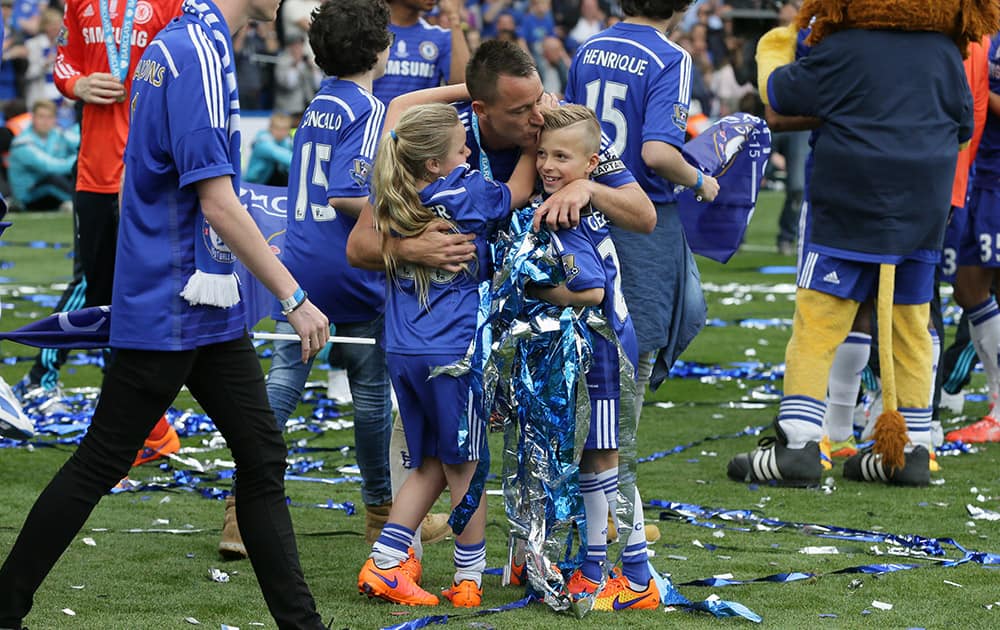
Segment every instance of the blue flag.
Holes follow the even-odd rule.
[[[679,214],[690,247],[693,252],[723,263],[727,262],[741,245],[747,227],[753,215],[760,186],[771,150],[770,130],[762,119],[745,113],[738,113],[725,117],[683,146],[682,153],[686,160],[701,171],[719,179],[720,192],[712,203],[698,201],[693,190],[687,189],[678,195]]]
[[[56,313],[10,332],[0,332],[0,338],[39,348],[92,349],[107,347],[109,343],[111,306],[98,306],[67,312]],[[241,200],[261,230],[274,252],[280,257],[284,239],[287,191],[283,188],[249,184],[245,184],[241,190]],[[237,262],[236,271],[240,278],[242,298],[246,307],[247,328],[252,329],[260,320],[271,313],[275,298],[243,265]]]
[[[287,188],[245,183],[241,185],[240,201],[251,215],[274,253],[281,259],[286,231]],[[239,277],[241,297],[244,302],[248,329],[253,329],[260,320],[270,316],[274,309],[276,299],[266,287],[237,260],[235,264],[235,271]]]
[[[56,313],[12,331],[0,333],[0,338],[39,348],[92,349],[107,347],[110,333],[110,314],[111,310],[109,306],[98,306],[67,312]]]

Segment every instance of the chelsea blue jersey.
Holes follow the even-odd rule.
[[[358,84],[334,78],[327,78],[303,115],[295,135],[292,161],[289,172],[288,224],[284,247],[283,262],[315,305],[335,324],[374,320],[384,309],[384,273],[353,268],[346,259],[346,242],[357,220],[331,206],[327,199],[369,197],[371,171],[384,120],[386,106]],[[285,320],[276,301],[272,317]]]
[[[994,190],[1000,190],[1000,118],[988,110],[986,122],[975,160],[975,172],[973,184],[976,188],[982,188]],[[988,54],[988,65],[990,94],[1000,94],[1000,34],[992,36]]]
[[[611,139],[613,152],[619,155],[653,203],[661,204],[675,201],[673,185],[645,165],[641,155],[643,142],[660,141],[679,148],[684,144],[690,98],[691,56],[660,32],[650,26],[618,23],[589,39],[577,50],[570,68],[565,97],[568,101],[585,105],[596,112],[604,133]]]
[[[476,259],[469,263],[469,272],[452,273],[438,270],[432,272],[428,296],[429,307],[420,304],[410,266],[399,264],[395,277],[387,280],[386,322],[385,329],[387,352],[416,355],[437,354],[464,354],[470,347],[477,325],[479,283],[492,277],[492,265],[489,244],[501,222],[510,216],[511,196],[506,184],[488,180],[478,171],[462,164],[448,175],[430,184],[420,192],[420,200],[438,216],[455,224],[459,232],[475,234]]]
[[[552,241],[557,254],[561,259],[566,278],[566,287],[572,291],[581,291],[594,288],[604,288],[604,294],[601,309],[615,333],[626,355],[634,368],[638,360],[638,346],[634,329],[621,288],[621,274],[618,256],[603,214],[595,211],[581,216],[580,223],[574,228],[560,230],[552,234]],[[603,397],[620,394],[620,370],[618,351],[614,344],[594,332],[593,337],[593,355],[591,367],[587,374],[588,390],[592,397]]]
[[[133,74],[130,99],[131,125],[124,157],[125,166],[113,288],[110,343],[111,347],[179,351],[238,338],[245,330],[243,302],[229,308],[190,304],[179,295],[195,269],[195,248],[205,246],[198,240],[215,238],[214,231],[198,225],[200,214],[196,183],[219,176],[231,177],[235,195],[239,189],[240,157],[239,113],[234,72],[226,77],[233,45],[224,19],[216,7],[207,1],[185,4],[185,12],[168,24],[147,47]],[[200,16],[188,12],[189,6],[201,11]],[[217,48],[224,44],[224,54]]]
[[[451,49],[451,32],[441,27],[432,25],[421,18],[413,26],[405,27],[390,24],[389,28],[395,35],[395,41],[391,48],[384,75],[373,83],[373,92],[376,97],[386,104],[393,98],[399,95],[448,83],[450,79]]]

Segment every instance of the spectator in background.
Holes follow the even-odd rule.
[[[54,83],[53,71],[57,50],[57,40],[63,23],[63,11],[55,8],[47,8],[42,14],[40,33],[24,42],[27,53],[27,67],[25,73],[25,99],[29,108],[40,100],[61,101],[62,97]]]
[[[502,41],[508,41],[516,44],[526,51],[530,52],[524,39],[519,35],[517,22],[513,13],[509,12],[505,12],[500,14],[495,21],[496,31],[495,39]]]
[[[546,92],[553,93],[562,99],[568,79],[568,71],[572,60],[559,37],[549,36],[542,41],[542,57],[538,64],[538,70]]]
[[[698,6],[698,24],[704,26],[707,49],[712,60],[714,67],[720,67],[727,55],[727,49],[725,39],[725,24],[720,14],[721,8],[715,0],[710,0]]]
[[[540,64],[543,56],[543,42],[546,37],[555,35],[555,22],[552,15],[551,6],[551,0],[530,0],[529,11],[523,16],[520,26],[520,34],[537,64]]]
[[[580,13],[580,0],[551,0],[553,18],[556,24],[557,36],[564,39],[568,33],[575,25]]]
[[[690,34],[676,31],[676,43],[689,53],[692,58],[692,64],[690,77],[691,87],[691,109],[689,114],[699,113],[708,116],[712,110],[714,97],[708,86],[712,74],[710,65],[704,62],[698,63],[695,56],[693,40]]]
[[[25,40],[23,34],[13,28],[7,28],[3,42],[2,64],[0,64],[0,100],[7,100],[17,98],[23,95],[23,86],[24,74],[27,63],[27,50],[24,45]],[[14,8],[13,0],[2,0],[2,13],[5,26],[12,23]]]
[[[580,4],[580,16],[573,29],[569,32],[568,36],[577,45],[581,44],[604,29],[606,17],[599,5],[597,0],[583,0]]]
[[[726,38],[727,48],[727,53],[713,71],[709,88],[716,99],[712,112],[717,117],[725,116],[738,111],[738,105],[741,98],[746,94],[755,90],[751,83],[741,83],[737,78],[735,68],[743,65],[743,42],[742,38],[730,36]]]
[[[475,54],[475,53],[480,47],[482,40],[480,32],[477,30],[471,30],[466,33],[466,40],[469,48],[470,56]]]
[[[464,19],[460,0],[440,0],[437,26],[429,24],[421,15],[435,8],[438,0],[388,0],[391,21],[389,27],[395,38],[390,51],[384,75],[374,81],[372,93],[385,104],[401,94],[451,83],[461,83],[464,79],[465,66],[469,58],[469,53],[463,30]]]
[[[481,38],[486,39],[497,38],[501,27],[500,21],[502,16],[510,14],[511,18],[515,24],[513,28],[516,32],[516,25],[523,12],[519,9],[518,5],[523,4],[514,0],[482,0],[481,5],[482,19]],[[507,23],[503,27],[508,28]]]
[[[710,69],[714,67],[714,60],[708,44],[708,29],[706,25],[702,23],[695,23],[688,33],[691,41],[691,46],[689,50],[694,64],[702,68]]]
[[[70,204],[75,188],[73,177],[79,140],[78,133],[60,131],[56,125],[56,105],[50,101],[37,101],[32,108],[32,124],[14,139],[11,146],[9,162],[10,183],[14,197],[29,210],[53,210]]]
[[[3,102],[2,111],[4,123],[0,130],[0,157],[2,161],[0,172],[0,193],[7,199],[9,208],[14,212],[25,209],[12,198],[8,179],[9,153],[13,140],[31,125],[31,114],[26,108],[23,99],[12,98]]]
[[[253,143],[250,159],[244,180],[251,183],[257,183],[284,187],[288,185],[288,176],[292,155],[293,142],[290,133],[292,122],[291,117],[284,113],[276,112],[271,115],[268,129],[259,131]]]
[[[804,195],[805,183],[805,164],[810,150],[809,145],[810,131],[784,131],[773,134],[772,147],[773,151],[784,156],[786,174],[785,189],[786,193],[778,224],[779,230],[776,247],[779,254],[789,256],[796,255],[795,243],[798,235],[800,213]],[[798,11],[798,2],[787,2],[780,8],[776,26],[786,26],[795,22]]]
[[[305,48],[305,37],[299,33],[290,36],[285,49],[278,55],[275,71],[275,83],[274,110],[294,114],[301,114],[309,104],[316,91],[316,79],[315,68]]]
[[[271,109],[273,99],[273,73],[280,45],[275,27],[273,22],[250,22],[248,26],[234,35],[234,49],[237,78],[241,108],[248,110],[259,109]]]
[[[13,5],[12,12],[9,23],[10,29],[10,34],[20,34],[26,39],[32,37],[38,33],[40,29],[42,6],[42,0],[14,0]]]
[[[286,47],[295,35],[304,39],[309,29],[312,11],[322,3],[318,0],[283,0],[280,7],[282,29],[281,38],[282,42]]]

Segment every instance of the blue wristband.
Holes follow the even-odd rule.
[[[698,169],[696,169],[697,175],[697,180],[693,190],[698,191],[702,188],[704,181],[703,173]]]
[[[301,287],[298,287],[291,297],[279,301],[283,315],[287,315],[295,310],[305,302],[307,295]]]

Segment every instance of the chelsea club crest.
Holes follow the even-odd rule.
[[[203,229],[203,236],[205,245],[211,256],[215,261],[226,264],[230,264],[235,262],[236,258],[230,249],[207,221],[205,219]]]
[[[433,61],[437,59],[439,52],[437,45],[431,41],[424,41],[420,43],[419,51],[422,58],[428,61]]]

